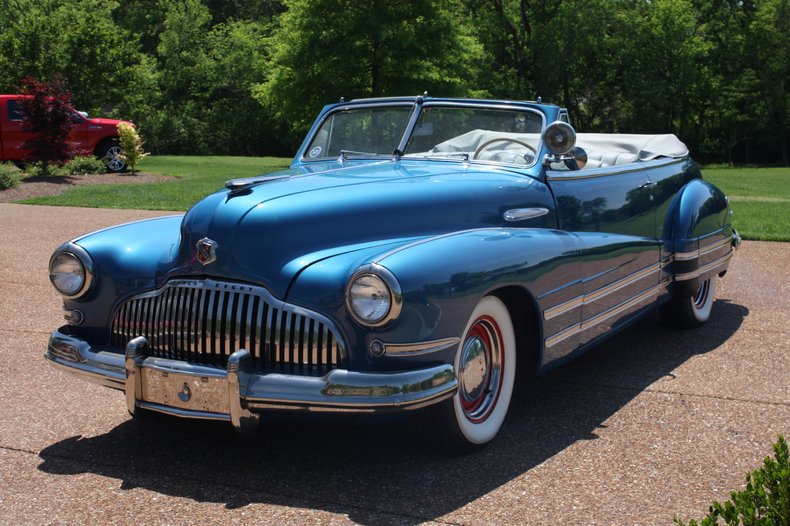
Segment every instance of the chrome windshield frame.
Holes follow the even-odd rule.
[[[327,119],[341,112],[351,109],[362,109],[388,107],[411,107],[412,109],[397,148],[391,154],[394,159],[401,160],[403,155],[422,112],[422,108],[445,107],[495,110],[504,111],[519,111],[538,115],[541,120],[541,127],[540,136],[545,129],[547,121],[544,113],[535,108],[498,102],[491,102],[467,100],[424,99],[417,96],[414,100],[386,100],[357,103],[352,102],[340,105],[326,113],[305,142],[306,146],[298,158],[300,163],[318,163],[336,160],[336,157],[328,157],[312,158],[306,157],[306,152]],[[543,147],[542,137],[537,146],[537,152],[532,163],[525,165],[486,160],[475,160],[468,156],[457,161],[515,167],[525,169],[533,167],[538,164],[541,157],[540,153]],[[403,157],[404,160],[446,161],[455,159],[444,157]],[[389,154],[378,154],[369,158],[359,157],[354,160],[380,160]]]

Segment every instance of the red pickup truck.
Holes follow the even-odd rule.
[[[108,169],[113,172],[119,172],[125,169],[126,163],[121,155],[123,151],[118,144],[117,124],[124,121],[101,118],[88,118],[74,109],[72,116],[75,125],[70,133],[69,140],[74,146],[77,151],[89,152],[104,160]],[[19,103],[24,95],[0,95],[0,161],[23,162],[28,152],[21,148],[23,144],[32,137],[32,133],[23,129],[22,116]]]

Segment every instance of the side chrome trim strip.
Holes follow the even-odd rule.
[[[535,218],[543,216],[550,212],[547,208],[538,207],[534,208],[523,208],[507,210],[503,215],[505,221],[512,222]]]
[[[728,254],[698,269],[691,272],[675,275],[675,281],[683,281],[693,279],[727,262],[733,255],[732,249]]]
[[[579,323],[575,324],[544,340],[544,347],[548,348],[562,341],[583,331],[591,328],[618,315],[624,311],[645,301],[651,299],[659,293],[661,286],[655,286],[625,301],[620,304]]]
[[[544,320],[550,320],[556,317],[564,314],[576,308],[586,305],[603,298],[655,273],[661,270],[663,263],[658,263],[624,277],[619,280],[588,293],[577,297],[544,311]]]
[[[413,356],[431,353],[441,351],[456,346],[460,343],[460,338],[456,337],[442,339],[424,342],[410,343],[383,343],[386,356]]]
[[[682,261],[691,260],[700,257],[732,243],[731,238],[726,238],[718,242],[715,242],[704,247],[700,247],[698,250],[681,253],[676,253],[674,257],[676,261]]]

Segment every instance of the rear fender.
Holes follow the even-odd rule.
[[[671,232],[671,237],[666,240],[667,247],[673,254],[673,270],[676,294],[692,295],[699,289],[700,281],[726,271],[737,237],[730,220],[731,212],[727,198],[722,191],[715,186],[700,179],[694,179],[683,187],[677,198],[674,209],[674,213],[670,215],[672,223],[671,228],[665,231]]]

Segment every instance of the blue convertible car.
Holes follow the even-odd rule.
[[[324,107],[288,170],[255,178],[233,180],[182,215],[132,223],[82,236],[58,247],[50,262],[50,281],[63,296],[66,324],[52,334],[45,357],[55,366],[125,393],[129,412],[136,417],[155,411],[183,417],[229,421],[238,430],[254,429],[263,415],[279,411],[355,413],[410,412],[448,445],[462,450],[492,441],[505,419],[515,384],[575,356],[656,307],[672,325],[689,327],[704,323],[711,314],[717,278],[725,273],[739,238],[731,224],[728,200],[717,187],[703,181],[685,146],[673,135],[575,134],[565,110],[553,105],[528,102],[444,99],[425,97],[354,100]]]

